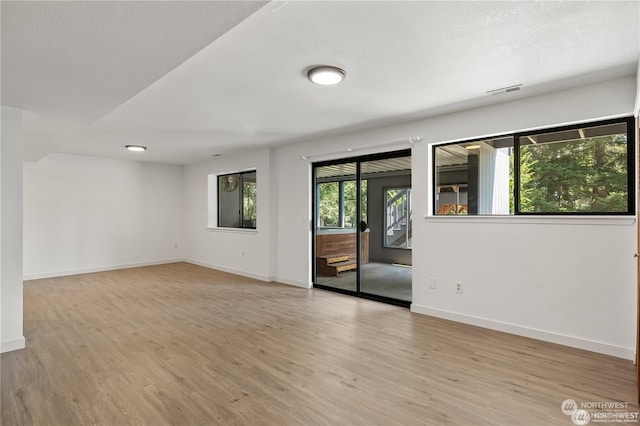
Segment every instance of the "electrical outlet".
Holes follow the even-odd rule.
[[[431,289],[436,289],[437,285],[437,283],[436,278],[428,278],[428,288]]]
[[[463,292],[463,282],[461,281],[456,281],[455,285],[455,289],[456,293],[462,294]]]

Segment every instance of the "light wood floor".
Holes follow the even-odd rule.
[[[24,299],[26,349],[1,355],[1,425],[215,425],[238,424],[289,425],[314,424],[345,425],[407,425],[428,424],[573,425],[560,409],[562,400],[591,401],[635,401],[635,367],[628,361],[414,314],[405,309],[328,292],[264,283],[179,262],[175,264],[25,282]],[[640,411],[638,406],[630,403],[628,411]]]

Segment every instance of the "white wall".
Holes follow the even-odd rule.
[[[273,259],[276,254],[271,248],[273,238],[277,238],[277,224],[273,221],[274,216],[270,210],[277,208],[277,197],[271,186],[272,163],[270,150],[266,149],[238,155],[230,155],[184,167],[184,192],[185,212],[184,219],[185,239],[189,244],[185,257],[193,263],[225,271],[244,275],[267,281],[274,280]],[[256,230],[247,230],[216,228],[217,218],[216,203],[216,179],[209,176],[248,170],[255,169],[257,174],[257,219]],[[211,189],[207,183],[212,182]]]
[[[37,163],[24,163],[24,279],[30,279],[90,272],[174,261],[183,259],[182,210],[183,171],[181,166],[176,166],[61,154],[51,154]]]
[[[22,184],[22,111],[2,106],[1,111],[0,179],[1,198],[0,203],[0,295],[1,302],[0,323],[0,352],[5,352],[25,347],[25,340],[23,334],[23,291],[22,274],[23,268],[22,209]]]
[[[274,251],[278,253],[276,261],[277,281],[302,287],[308,287],[312,286],[311,275],[311,216],[311,166],[309,162],[298,157],[302,155],[310,155],[315,151],[306,149],[309,144],[305,144],[299,149],[294,149],[287,147],[277,149],[274,154],[274,159],[277,165],[274,169],[274,177],[279,194],[277,218],[278,222],[278,237],[275,243]]]
[[[579,122],[633,113],[636,91],[635,76],[611,81],[384,128],[279,148],[273,151],[277,167],[273,170],[279,192],[277,278],[281,281],[301,285],[309,285],[311,236],[309,229],[311,180],[309,162],[298,159],[301,154],[313,161],[399,149],[410,145],[398,141],[415,136],[423,137],[413,148],[414,235],[413,240],[413,311],[484,326],[632,359],[635,351],[636,314],[636,266],[632,255],[636,249],[635,218],[602,220],[550,219],[527,220],[517,217],[494,220],[488,219],[428,218],[432,198],[430,153],[432,143],[487,136],[527,129]],[[456,279],[464,282],[465,294],[456,294],[453,289]],[[426,288],[429,276],[437,279],[437,289]]]

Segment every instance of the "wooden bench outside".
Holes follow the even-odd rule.
[[[319,275],[330,276],[334,276],[338,277],[340,272],[351,270],[355,270],[357,266],[355,259],[350,259],[350,255],[340,254],[330,255],[318,256],[316,263],[317,272]]]

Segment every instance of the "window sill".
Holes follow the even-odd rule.
[[[482,215],[471,216],[465,215],[457,216],[453,215],[449,216],[439,216],[429,215],[425,216],[426,222],[435,223],[481,223],[504,224],[532,224],[555,225],[611,225],[626,226],[633,225],[636,221],[636,216],[555,216],[551,215],[541,216],[517,215],[494,215],[496,216]]]
[[[207,227],[207,231],[214,232],[227,233],[250,234],[256,234],[258,233],[257,229],[243,228],[218,227]]]

